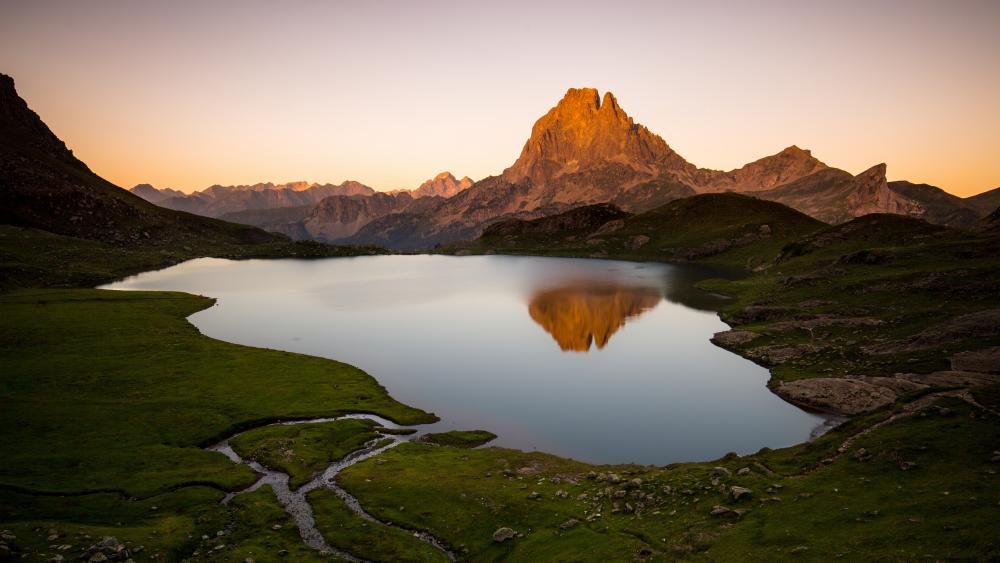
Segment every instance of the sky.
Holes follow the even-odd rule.
[[[20,95],[91,169],[125,188],[140,183],[191,191],[209,186],[302,180],[325,183],[355,179],[378,189],[412,188],[443,170],[478,179],[501,172],[516,159],[535,122],[573,86],[614,92],[622,108],[697,166],[729,170],[793,144],[812,150],[815,157],[854,174],[885,161],[889,178],[928,183],[965,197],[1000,185],[1000,0],[737,1],[383,1],[89,1],[3,0],[0,4],[0,71],[14,77]]]

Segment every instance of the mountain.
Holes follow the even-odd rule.
[[[459,180],[447,170],[424,182],[416,190],[402,189],[389,192],[363,191],[352,193],[330,195],[313,204],[283,207],[264,207],[224,213],[221,217],[225,220],[257,226],[269,231],[285,234],[296,239],[308,239],[328,241],[339,240],[352,235],[371,221],[388,215],[408,211],[423,211],[436,205],[442,200],[466,189],[474,183],[467,176]],[[309,188],[302,193],[312,192],[316,188]]]
[[[345,241],[380,244],[407,249],[418,249],[478,236],[490,223],[509,218],[527,220],[559,213],[576,206],[611,202],[628,212],[641,213],[694,194],[726,192],[752,193],[758,197],[779,202],[826,222],[842,222],[867,213],[898,213],[955,226],[968,226],[987,211],[977,213],[960,200],[930,186],[887,181],[884,163],[856,175],[826,165],[806,150],[793,146],[729,172],[699,168],[685,160],[661,138],[630,118],[610,92],[601,97],[594,88],[570,89],[559,102],[535,123],[518,159],[500,175],[483,179],[464,191],[419,213],[412,210],[376,218]]]
[[[166,199],[173,197],[182,197],[186,194],[183,192],[169,188],[157,188],[149,184],[139,184],[129,189],[130,192],[152,203],[158,203]]]
[[[920,204],[924,210],[924,214],[919,216],[931,223],[955,227],[966,228],[975,225],[983,215],[983,211],[978,208],[973,201],[976,196],[964,199],[953,195],[937,187],[926,184],[917,184],[906,181],[894,181],[888,183],[889,189]],[[1000,190],[997,190],[996,206],[1000,206]],[[987,197],[987,193],[981,195],[984,201]]]
[[[991,213],[982,219],[981,219],[975,227],[976,230],[991,233],[995,233],[1000,234],[1000,206]]]
[[[235,225],[162,208],[108,182],[94,173],[65,146],[17,93],[12,77],[0,73],[0,224],[43,230],[61,235],[105,242],[118,247],[133,248],[248,244],[279,241],[283,238],[251,227]]]
[[[219,218],[227,214],[245,211],[313,205],[327,197],[338,195],[370,195],[376,193],[373,189],[355,181],[346,181],[341,184],[320,184],[304,182],[295,182],[283,184],[265,183],[231,186],[213,185],[206,189],[188,194],[181,193],[174,190],[158,190],[146,184],[140,184],[130,190],[163,207],[184,211],[204,216]],[[176,192],[170,195],[165,195],[169,192]]]
[[[379,192],[368,196],[334,196],[326,198],[317,204],[301,222],[302,227],[308,238],[319,240],[336,240],[351,236],[374,219],[412,209],[416,210],[431,205],[437,204],[442,198],[435,196],[416,197],[407,192],[391,194]]]
[[[417,188],[408,193],[415,198],[434,196],[448,198],[472,186],[474,182],[467,176],[463,177],[461,180],[457,180],[450,172],[446,171],[424,182]]]
[[[1000,187],[965,198],[966,203],[968,204],[981,215],[989,214],[1000,206]]]

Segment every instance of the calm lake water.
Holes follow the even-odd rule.
[[[713,459],[732,451],[744,453],[803,442],[825,420],[785,403],[766,389],[767,370],[709,343],[712,334],[727,328],[710,309],[712,297],[692,289],[691,282],[706,274],[669,265],[573,259],[493,256],[455,257],[418,255],[304,260],[193,260],[165,270],[142,274],[105,287],[123,290],[179,290],[218,298],[218,305],[189,318],[206,335],[232,342],[327,357],[353,364],[372,374],[399,401],[436,413],[442,420],[433,429],[487,429],[499,435],[496,445],[539,450],[592,462],[661,464],[679,461]]]

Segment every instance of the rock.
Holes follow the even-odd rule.
[[[713,334],[715,335],[710,340],[717,345],[724,348],[732,348],[749,342],[759,337],[759,333],[742,330],[729,330]]]
[[[902,471],[908,471],[917,467],[917,464],[913,462],[907,461],[903,461],[899,463],[899,466]]]
[[[501,527],[494,532],[493,537],[493,542],[501,543],[512,539],[516,536],[516,532],[512,529],[508,527]]]
[[[625,483],[626,488],[639,488],[642,484],[643,482],[641,478],[634,478]]]
[[[288,550],[282,549],[277,552],[277,555],[281,557],[284,557],[288,555]]]
[[[767,224],[763,224],[759,227],[758,232],[761,237],[769,237],[772,233],[771,227]]]
[[[862,462],[870,460],[872,456],[865,448],[859,448],[855,453],[853,457],[857,460]]]
[[[565,491],[560,489],[555,494],[556,497],[561,498],[568,498],[569,494]]]
[[[732,475],[729,469],[720,466],[712,468],[712,475],[716,477],[723,478],[730,478]]]
[[[710,514],[712,516],[722,516],[732,514],[733,512],[732,510],[726,507],[720,505],[716,505],[711,509]]]
[[[957,371],[964,371],[995,374],[1000,374],[1000,346],[971,351],[963,352],[954,355],[950,358],[952,370]]]
[[[280,524],[275,524],[272,526],[272,530],[278,530],[282,529],[282,525]]]
[[[852,379],[826,378],[815,378],[785,382],[774,391],[784,399],[794,404],[818,410],[848,415],[853,415],[872,411],[890,404],[896,400],[896,394],[889,389]]]
[[[536,500],[540,498],[541,498],[541,494],[537,492],[533,491],[527,495],[527,499]]]
[[[734,500],[738,501],[744,498],[748,498],[754,494],[752,490],[744,487],[736,486],[732,486],[730,489],[730,495]]]
[[[108,561],[108,557],[101,552],[97,552],[88,559],[88,563],[99,563]]]
[[[579,524],[579,520],[572,518],[559,525],[560,529],[565,530],[572,528]]]
[[[750,474],[752,470],[748,467],[743,467],[738,470],[737,473],[738,476],[745,476]]]

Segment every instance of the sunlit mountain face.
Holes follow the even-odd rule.
[[[551,334],[563,351],[588,352],[595,343],[598,350],[604,348],[613,334],[630,320],[656,307],[662,298],[659,289],[647,287],[633,287],[609,284],[598,286],[580,284],[548,289],[535,294],[530,301],[528,307],[531,318]]]

